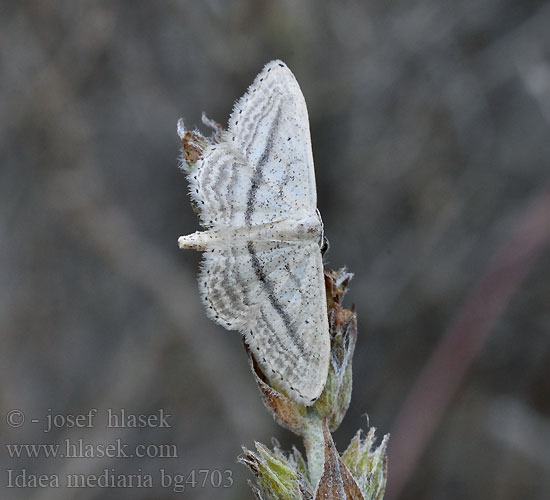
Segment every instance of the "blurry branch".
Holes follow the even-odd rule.
[[[518,77],[517,70],[525,67],[525,62],[520,62],[519,59],[525,59],[530,62],[540,53],[544,53],[550,42],[550,34],[548,27],[550,20],[550,5],[546,2],[519,26],[501,37],[482,51],[475,57],[475,65],[482,70],[485,88],[488,90],[500,85],[505,81]]]
[[[539,45],[533,46],[527,57],[525,54],[515,54],[514,61],[520,78],[530,96],[534,99],[546,121],[550,124],[550,64],[545,60],[546,56],[546,47]]]
[[[485,274],[466,300],[439,343],[414,384],[394,424],[389,452],[392,473],[388,484],[387,499],[391,500],[398,497],[443,414],[471,364],[523,281],[541,255],[550,245],[550,184],[548,184],[527,210],[508,239],[492,259]]]
[[[485,424],[486,432],[494,437],[499,441],[519,451],[536,465],[540,467],[543,474],[550,479],[550,456],[548,452],[550,445],[550,422],[542,415],[537,414],[532,408],[515,399],[502,397],[495,400],[491,405],[489,414]]]

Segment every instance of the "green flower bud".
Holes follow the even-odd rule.
[[[381,500],[384,494],[387,476],[387,447],[389,435],[385,435],[380,445],[376,448],[374,447],[375,437],[375,428],[370,428],[367,435],[363,436],[362,431],[358,431],[354,437],[346,450],[342,455],[342,460],[346,465],[355,479],[364,496],[365,500]]]

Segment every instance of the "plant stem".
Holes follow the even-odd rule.
[[[311,483],[314,488],[317,484],[322,474],[325,457],[324,447],[325,449],[322,420],[317,411],[309,407],[307,423],[304,428],[303,438],[306,451],[308,467]]]

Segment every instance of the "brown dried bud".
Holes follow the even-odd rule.
[[[365,500],[358,486],[347,467],[342,461],[337,451],[325,420],[323,423],[323,431],[325,447],[325,459],[323,472],[315,491],[315,500]]]
[[[286,395],[270,386],[268,381],[246,345],[244,344],[249,356],[249,362],[256,381],[260,390],[264,404],[277,423],[298,435],[302,435],[307,419],[307,408],[291,399]]]
[[[179,120],[177,126],[177,132],[182,144],[180,166],[185,171],[191,169],[200,158],[204,150],[210,145],[219,142],[223,131],[223,126],[210,119],[203,113],[202,120],[204,124],[213,129],[213,133],[210,137],[206,137],[196,129],[192,131],[186,130],[182,119]]]

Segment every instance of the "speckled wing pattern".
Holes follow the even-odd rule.
[[[188,176],[191,195],[199,208],[201,223],[209,230],[204,234],[213,235],[199,248],[205,251],[199,279],[199,289],[209,317],[226,328],[241,331],[260,366],[272,384],[283,389],[294,399],[306,405],[312,404],[322,391],[327,377],[330,349],[322,259],[319,245],[323,227],[316,209],[316,190],[307,111],[303,95],[293,74],[282,61],[272,61],[266,65],[245,94],[236,104],[221,142],[208,147]]]

